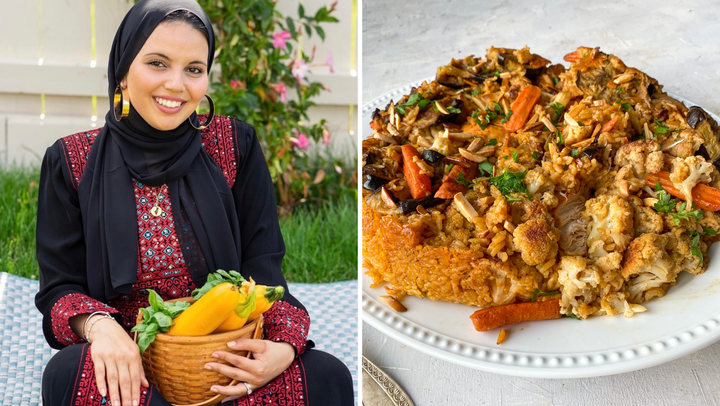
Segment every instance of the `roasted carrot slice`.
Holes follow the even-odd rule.
[[[459,192],[464,193],[468,191],[468,187],[457,182],[457,178],[463,173],[463,178],[469,181],[474,180],[477,175],[477,165],[471,161],[467,168],[457,164],[449,172],[442,180],[442,184],[434,196],[435,198],[442,199],[451,199]],[[465,163],[469,162],[463,158],[459,158]]]
[[[542,320],[556,319],[561,317],[559,299],[533,302],[524,302],[498,306],[478,310],[470,317],[476,330],[479,331],[488,331],[500,327],[520,322]]]
[[[419,160],[422,159],[417,150],[411,144],[406,144],[401,147],[403,158],[403,172],[410,187],[411,193],[414,199],[424,198],[431,192],[431,181],[429,175],[421,174],[419,165],[413,161],[413,157],[417,156]]]
[[[540,100],[542,92],[538,87],[531,85],[527,85],[522,91],[518,97],[513,103],[511,108],[512,112],[512,115],[505,125],[507,131],[514,132],[524,127],[531,114],[536,103]]]
[[[714,211],[720,210],[720,190],[716,188],[702,184],[697,184],[691,191],[692,197],[696,207],[703,210]],[[685,196],[680,189],[676,188],[670,179],[670,173],[666,171],[661,171],[654,174],[648,174],[645,179],[646,184],[650,187],[654,189],[656,180],[661,185],[663,189],[673,196],[685,200]]]
[[[614,117],[602,126],[600,132],[605,132],[609,131],[615,126],[618,121],[618,116],[614,116]]]
[[[373,130],[380,131],[382,128],[382,124],[375,122],[376,121],[371,121],[369,125]]]

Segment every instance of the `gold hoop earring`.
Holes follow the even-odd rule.
[[[208,116],[204,123],[201,123],[200,127],[195,126],[190,117],[188,120],[192,127],[198,130],[205,130],[211,124],[215,114],[214,102],[210,96],[206,94],[205,96],[209,104],[209,111]]]
[[[123,97],[122,89],[120,85],[118,85],[115,90],[114,97],[114,114],[115,118],[118,122],[125,118],[127,118],[129,114],[130,104],[128,100]]]

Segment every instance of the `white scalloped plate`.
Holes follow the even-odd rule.
[[[465,366],[491,372],[516,376],[544,378],[574,378],[600,376],[627,372],[658,365],[692,353],[720,340],[720,262],[710,260],[709,270],[697,277],[684,273],[678,277],[678,282],[665,297],[653,300],[646,304],[648,311],[627,319],[621,315],[597,317],[581,321],[569,318],[538,322],[519,323],[508,327],[508,336],[502,345],[496,345],[498,330],[483,333],[475,331],[469,317],[477,308],[408,296],[402,301],[409,311],[397,314],[377,297],[385,294],[382,287],[370,289],[371,279],[363,273],[363,293],[362,297],[363,319],[387,335],[416,349],[442,359]],[[365,138],[372,133],[368,123],[375,108],[384,108],[391,98],[397,100],[423,81],[419,81],[391,91],[371,101],[362,108],[363,132]],[[718,244],[714,244],[707,255],[711,258],[718,258]],[[671,93],[689,107],[695,104]]]

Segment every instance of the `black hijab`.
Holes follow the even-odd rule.
[[[208,17],[195,0],[142,0],[132,7],[118,29],[111,48],[108,67],[110,109],[106,115],[106,123],[96,138],[79,186],[80,205],[86,241],[88,287],[90,295],[104,302],[130,292],[138,274],[138,231],[136,205],[132,179],[151,186],[168,185],[176,229],[189,270],[196,284],[203,284],[209,271],[219,268],[240,270],[239,227],[236,211],[229,186],[221,171],[202,147],[201,132],[190,126],[187,119],[176,129],[163,132],[152,127],[131,107],[129,116],[118,123],[113,114],[113,96],[115,89],[126,75],[131,64],[155,28],[171,13],[178,10],[187,10],[199,18],[207,29],[208,43],[207,72],[211,67],[215,46],[214,32]],[[194,112],[190,118],[197,126],[197,118]]]

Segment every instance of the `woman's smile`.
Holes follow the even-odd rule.
[[[121,83],[131,104],[144,120],[154,128],[163,131],[175,129],[193,113],[203,98],[208,86],[207,63],[208,47],[207,40],[199,31],[187,24],[180,22],[172,22],[159,24],[149,37],[131,65],[126,76]]]

